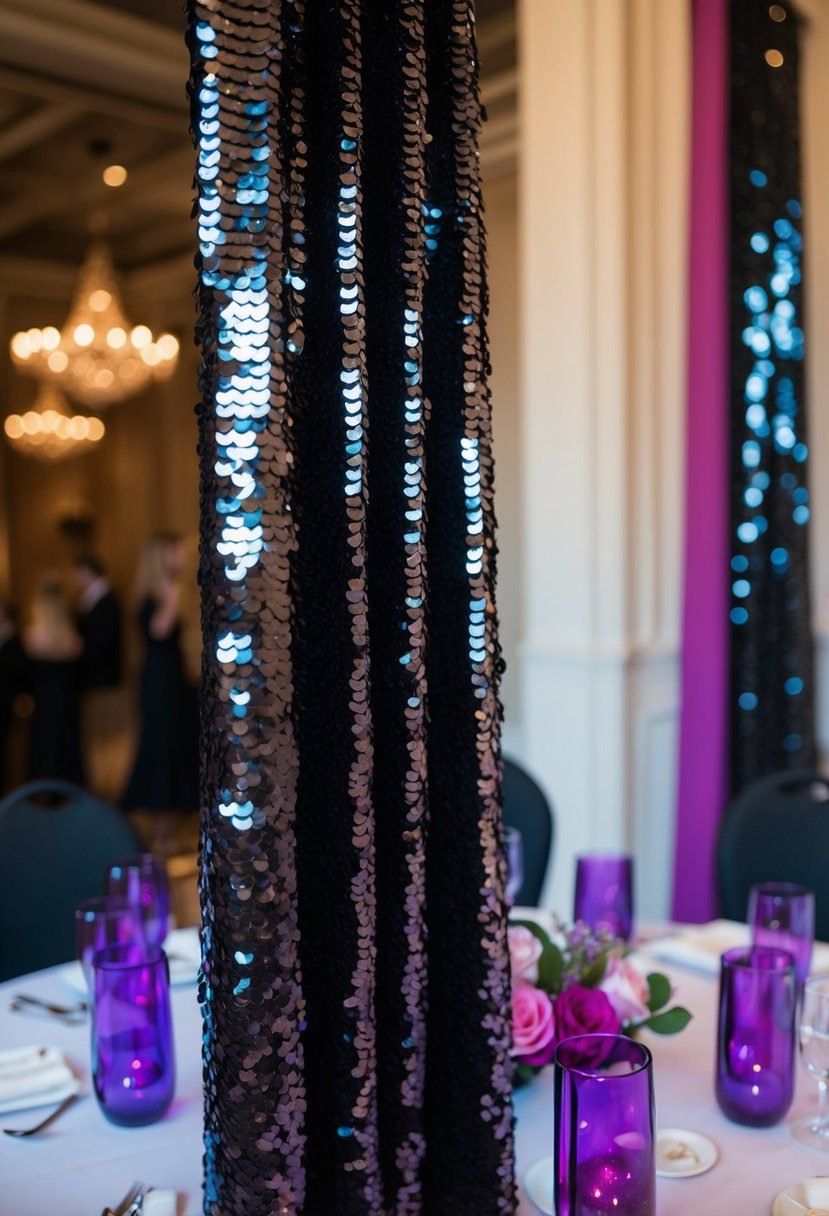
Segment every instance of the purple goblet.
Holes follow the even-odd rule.
[[[108,864],[106,878],[106,889],[110,897],[127,903],[136,909],[141,919],[146,940],[150,943],[162,945],[167,935],[169,924],[170,897],[166,869],[163,862],[152,854],[137,854],[116,859]]]
[[[574,920],[583,921],[596,932],[604,932],[626,941],[631,937],[633,922],[633,861],[629,854],[597,854],[578,856],[574,905]]]
[[[768,1126],[779,1122],[789,1109],[794,1091],[795,1016],[797,1004],[797,986],[794,958],[789,952],[772,947],[754,946],[729,949],[721,957],[719,1011],[716,1074],[716,1093],[718,1104],[726,1116],[735,1122],[752,1126]]]
[[[814,893],[806,888],[793,883],[783,882],[771,882],[753,885],[749,893],[748,916],[753,945],[775,947],[788,951],[794,958],[798,984],[802,987],[809,973],[814,934],[815,906]]]
[[[173,1047],[167,958],[160,946],[128,943],[108,946],[96,953],[93,960],[95,992],[92,1026],[92,1072],[95,1094],[107,1119],[121,1126],[140,1126],[157,1121],[165,1114],[172,1100],[175,1084],[175,1067]]]
[[[507,865],[506,886],[505,892],[507,904],[512,907],[523,884],[524,878],[523,855],[523,840],[521,832],[513,827],[506,827],[504,833]]]
[[[655,1216],[654,1102],[651,1053],[645,1046],[625,1036],[589,1034],[563,1040],[556,1048],[554,1086],[555,1134],[554,1194],[556,1216]]]
[[[132,907],[124,902],[102,897],[82,901],[75,908],[76,940],[76,955],[83,969],[89,992],[93,996],[93,957],[96,952],[109,945],[143,940],[143,930],[138,915]]]

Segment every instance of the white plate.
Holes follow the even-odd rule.
[[[524,1187],[528,1197],[546,1216],[553,1216],[554,1161],[552,1157],[548,1157],[537,1162],[527,1171],[524,1177]]]
[[[658,1176],[671,1178],[690,1177],[703,1173],[712,1168],[718,1158],[718,1150],[712,1141],[700,1133],[681,1129],[670,1128],[658,1130],[656,1138],[656,1172]]]
[[[772,1205],[772,1216],[803,1216],[807,1213],[814,1213],[814,1216],[820,1216],[829,1209],[821,1208],[809,1208],[802,1183],[798,1183],[783,1190],[776,1197]]]
[[[751,940],[747,924],[720,919],[702,925],[690,926],[662,939],[648,942],[647,947],[650,954],[661,960],[710,974],[718,974],[720,965],[720,955],[729,948],[748,945]],[[815,973],[829,970],[829,945],[815,941],[813,948],[810,970]]]
[[[171,986],[181,986],[197,983],[200,958],[198,932],[194,927],[170,931],[163,946],[169,960]],[[60,968],[58,974],[62,982],[79,995],[87,997],[87,988],[85,979],[80,963],[76,961]]]

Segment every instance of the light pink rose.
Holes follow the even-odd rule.
[[[610,958],[606,972],[599,986],[606,994],[623,1024],[640,1022],[648,1017],[650,1013],[647,1004],[649,997],[649,988],[646,978],[629,959],[615,954]]]
[[[542,951],[542,943],[533,932],[521,924],[508,927],[510,960],[513,985],[526,981],[534,985],[538,978],[538,964]]]
[[[555,1044],[555,1019],[553,1002],[547,994],[527,983],[520,983],[512,992],[512,1022],[513,1042],[511,1054],[523,1062],[536,1066],[547,1064],[552,1060]]]

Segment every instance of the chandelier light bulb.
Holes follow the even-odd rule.
[[[106,427],[98,418],[70,414],[66,400],[53,385],[43,384],[33,408],[22,415],[10,415],[4,421],[4,431],[12,447],[24,455],[52,461],[56,461],[88,451],[104,437]]]
[[[126,182],[128,175],[127,169],[123,165],[113,164],[103,169],[102,178],[106,185],[112,188],[117,188],[121,186]]]
[[[132,325],[125,315],[109,253],[104,245],[93,244],[81,269],[75,296],[69,315],[60,330],[52,326],[41,329],[35,327],[16,333],[11,340],[12,361],[22,371],[62,386],[74,398],[87,407],[101,409],[140,391],[154,380],[164,379],[172,373],[178,357],[179,343],[173,334],[165,333],[156,338],[146,324]]]

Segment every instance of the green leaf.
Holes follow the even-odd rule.
[[[671,987],[670,982],[664,974],[654,972],[647,976],[649,991],[648,1007],[653,1014],[664,1007],[671,998]]]
[[[641,1026],[661,1035],[669,1035],[678,1033],[686,1027],[692,1018],[692,1014],[685,1007],[677,1006],[669,1010],[656,1014],[641,1024]]]
[[[587,988],[592,988],[597,986],[601,982],[607,968],[607,956],[602,954],[591,966],[584,971],[579,981],[581,985]]]
[[[539,1070],[531,1065],[524,1063],[517,1062],[514,1064],[513,1077],[513,1089],[521,1088],[530,1082],[535,1076]]]
[[[547,938],[547,944],[542,950],[538,965],[539,976],[537,986],[549,994],[556,992],[564,969],[564,961],[562,953],[558,947]]]

